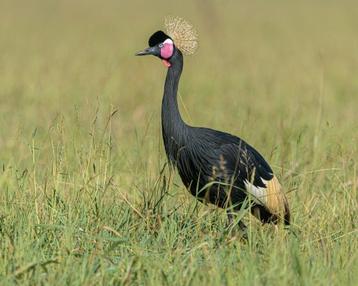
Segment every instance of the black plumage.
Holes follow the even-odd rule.
[[[149,38],[148,43],[150,47],[152,47],[159,44],[163,42],[170,37],[163,32],[163,31],[160,30],[156,32]]]
[[[223,208],[228,208],[232,211],[238,211],[248,198],[252,213],[264,223],[282,220],[289,225],[290,215],[287,200],[271,168],[262,156],[252,147],[243,140],[230,134],[207,128],[189,126],[183,121],[178,108],[177,97],[178,86],[183,67],[183,55],[179,49],[174,48],[173,56],[166,60],[170,63],[165,82],[161,113],[162,123],[162,132],[166,154],[170,163],[176,167],[185,186],[191,193],[201,201],[209,202]],[[250,187],[271,195],[272,197],[263,198],[250,195]],[[151,39],[158,38],[158,34],[154,34]],[[153,53],[158,56],[159,52]]]

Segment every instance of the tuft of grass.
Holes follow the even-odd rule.
[[[358,136],[357,93],[358,55],[356,51],[357,4],[353,1],[301,1],[296,3],[283,1],[249,1],[233,2],[197,1],[145,3],[124,3],[117,1],[53,1],[38,0],[25,3],[5,0],[0,6],[0,285],[317,285],[357,285],[358,269]],[[226,230],[226,216],[223,211],[198,203],[188,194],[177,175],[167,166],[160,133],[160,104],[165,71],[155,59],[137,59],[132,54],[144,47],[151,33],[161,28],[167,14],[184,17],[194,24],[200,35],[200,48],[195,56],[186,58],[180,89],[180,103],[183,115],[191,124],[208,126],[237,134],[252,144],[268,159],[287,191],[292,211],[292,226],[289,231],[261,225],[247,214],[244,218],[249,227],[249,238],[246,242]]]

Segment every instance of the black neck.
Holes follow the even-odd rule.
[[[165,148],[168,157],[173,164],[176,161],[179,149],[185,145],[186,140],[187,126],[182,119],[178,106],[177,99],[177,93],[180,76],[183,68],[183,54],[177,49],[175,49],[174,54],[170,60],[171,65],[168,69],[164,89],[164,94],[162,102],[162,129]]]

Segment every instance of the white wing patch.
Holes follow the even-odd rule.
[[[274,175],[273,178],[268,181],[261,178],[262,181],[265,187],[258,187],[254,185],[247,180],[244,181],[246,190],[252,197],[256,203],[266,207],[269,212],[279,217],[289,216],[289,208],[288,204],[287,199],[277,178]]]
[[[247,180],[244,181],[244,182],[246,189],[247,192],[252,195],[255,201],[260,204],[264,204],[264,206],[267,202],[267,189],[264,187],[257,187]],[[261,179],[266,186],[267,186],[267,181]]]

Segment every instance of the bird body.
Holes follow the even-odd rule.
[[[238,211],[246,201],[251,213],[264,223],[283,221],[289,225],[290,214],[287,200],[281,186],[267,162],[256,150],[239,137],[223,132],[208,128],[188,126],[183,120],[180,114],[177,101],[177,94],[180,77],[183,69],[183,56],[180,50],[176,48],[170,38],[162,32],[158,31],[152,35],[149,41],[150,47],[137,55],[153,54],[160,57],[168,68],[165,82],[161,116],[162,120],[162,132],[165,149],[169,162],[176,167],[185,187],[197,198],[203,202],[209,202],[219,207]],[[166,44],[172,44],[172,52],[169,57],[164,57],[169,49]]]

